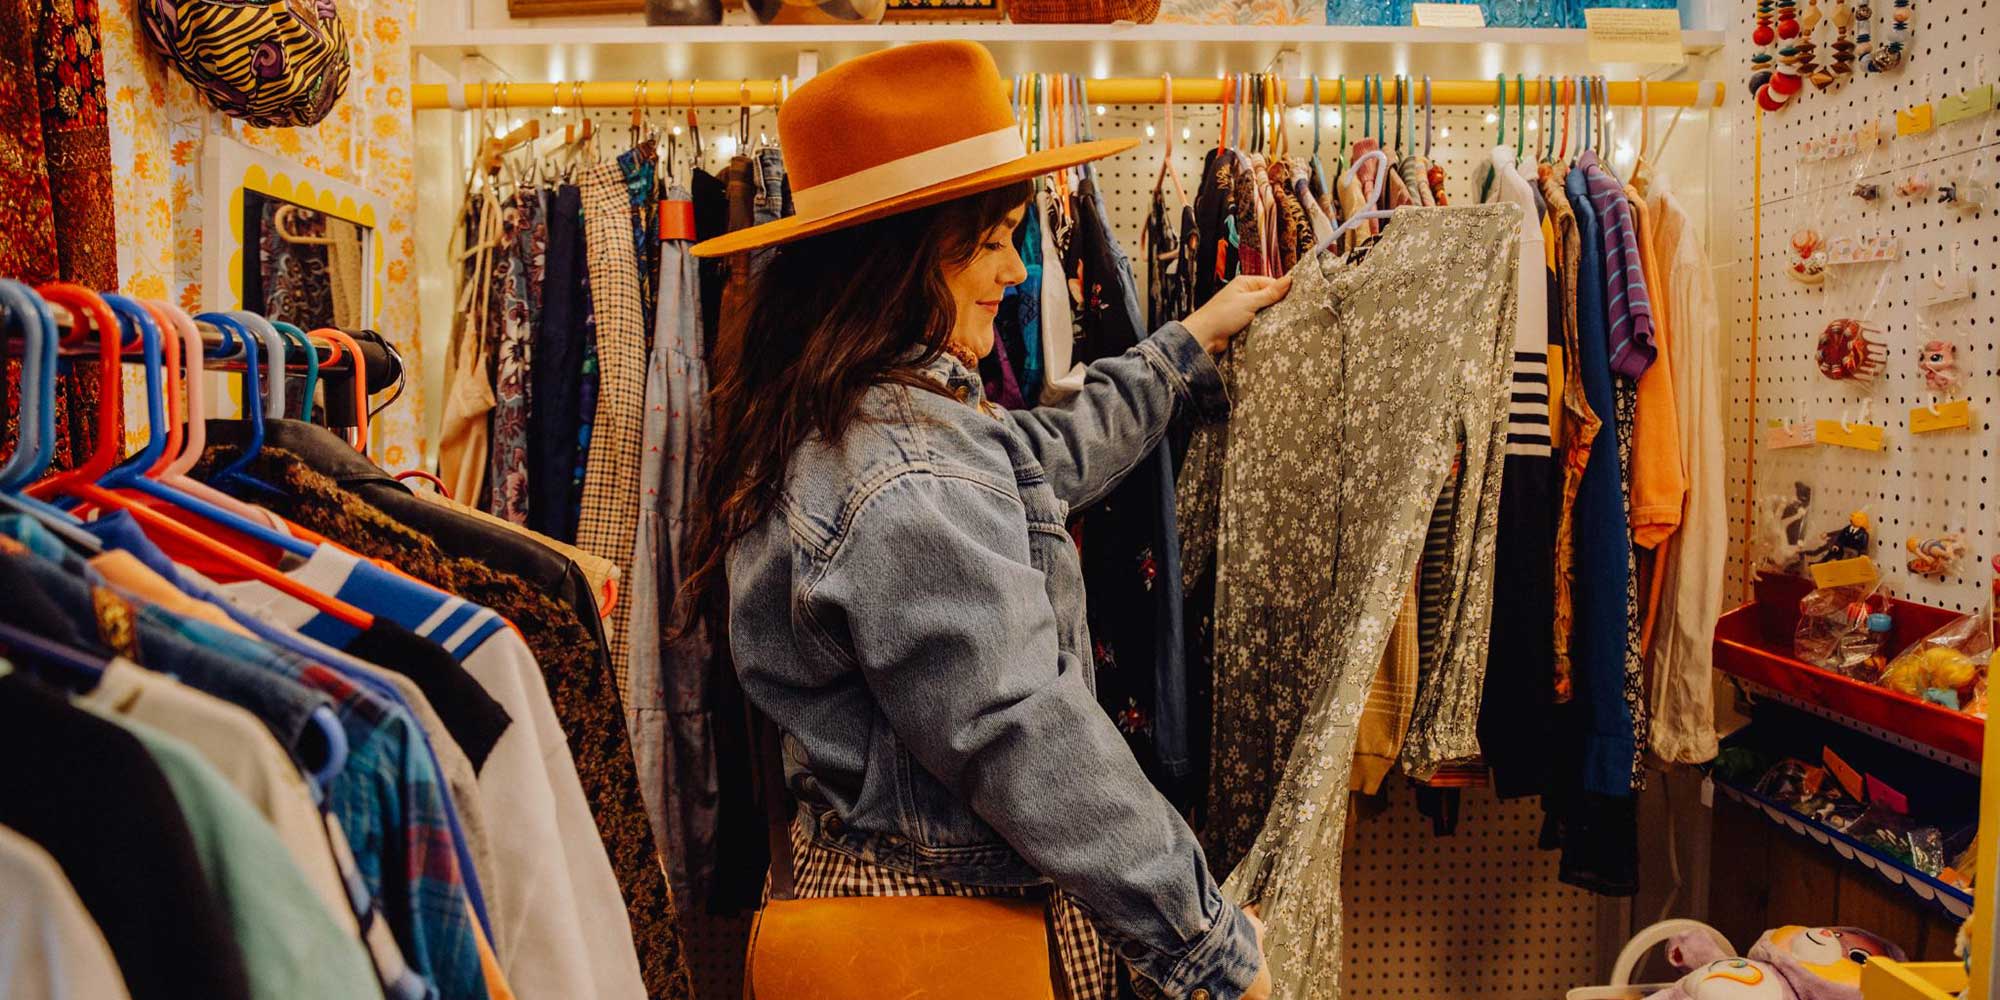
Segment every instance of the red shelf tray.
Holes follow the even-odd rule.
[[[1798,599],[1811,590],[1810,582],[1788,577],[1766,577],[1757,585],[1757,600],[1726,613],[1718,620],[1712,648],[1715,668],[1853,722],[1891,733],[1977,765],[1981,758],[1985,720],[1810,665],[1789,655],[1798,615]],[[1888,647],[1898,651],[1951,621],[1958,613],[1892,598],[1894,624]]]

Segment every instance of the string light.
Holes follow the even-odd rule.
[[[1107,110],[1104,105],[1097,105],[1095,108],[1095,112],[1097,116],[1101,117],[1106,115]]]
[[[1153,138],[1157,134],[1154,126],[1148,123],[1145,127],[1145,133],[1148,138]]]
[[[675,136],[681,136],[683,131],[680,125],[673,126],[671,134]]]
[[[726,159],[733,157],[737,151],[737,141],[735,137],[730,135],[723,135],[715,140],[715,148],[719,157]]]
[[[564,108],[559,105],[553,105],[550,110],[550,115],[559,115],[564,112]]]
[[[1530,131],[1535,131],[1539,130],[1539,122],[1535,120],[1530,120],[1525,127]]]
[[[1191,139],[1191,128],[1184,127],[1182,131],[1182,136],[1183,140],[1187,140]]]
[[[1311,121],[1311,113],[1309,109],[1303,108],[1294,109],[1293,117],[1296,124],[1301,125],[1309,125]]]
[[[1447,126],[1440,128],[1440,138],[1449,139],[1451,134],[1451,129]]]
[[[1497,121],[1497,117],[1495,113],[1491,112],[1487,112],[1484,116],[1484,122],[1491,125]]]
[[[522,128],[523,122],[521,119],[517,118],[512,120],[510,127],[510,131]]]

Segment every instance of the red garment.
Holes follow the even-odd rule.
[[[36,284],[62,279],[100,290],[115,290],[118,283],[110,150],[97,0],[0,0],[0,275]],[[97,371],[81,366],[59,375],[53,467],[61,470],[80,463],[92,448],[100,399]],[[2,454],[10,452],[18,434],[18,412],[8,412]],[[8,399],[18,399],[20,365],[11,359],[6,366]],[[115,415],[120,400],[114,391],[109,402]]]

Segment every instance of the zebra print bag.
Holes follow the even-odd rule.
[[[139,0],[140,17],[150,42],[214,108],[257,127],[311,126],[323,120],[347,87],[350,65],[349,42],[334,0]]]

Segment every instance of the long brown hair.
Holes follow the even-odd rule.
[[[772,512],[794,450],[809,438],[838,443],[857,418],[863,393],[876,384],[897,384],[941,393],[943,389],[920,371],[943,351],[956,323],[957,309],[945,281],[945,269],[972,261],[985,234],[1028,200],[1033,188],[1027,181],[777,247],[755,280],[748,307],[721,333],[712,364],[716,380],[707,398],[709,432],[691,508],[684,583],[676,602],[677,635],[703,622],[720,637],[729,598],[724,566],[729,547]]]

